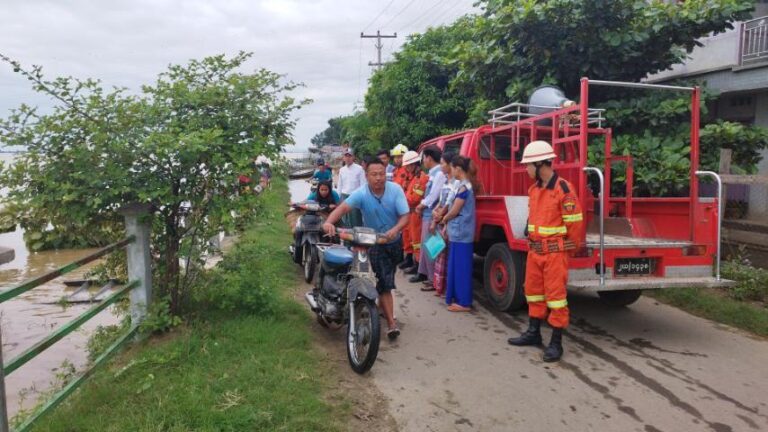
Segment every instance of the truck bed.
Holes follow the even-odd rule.
[[[692,243],[688,241],[656,238],[643,238],[627,236],[606,234],[604,237],[604,248],[609,249],[634,248],[680,248],[690,246]],[[587,233],[586,238],[587,247],[595,248],[599,248],[600,241],[600,237],[599,233]]]

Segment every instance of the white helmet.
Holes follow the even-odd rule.
[[[420,162],[420,157],[419,153],[415,151],[411,150],[407,151],[403,157],[402,165],[405,166],[415,163]]]
[[[556,156],[552,147],[547,141],[538,140],[530,143],[525,147],[522,159],[519,163],[526,164],[553,159],[556,157]]]

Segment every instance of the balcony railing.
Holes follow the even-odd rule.
[[[768,62],[768,16],[767,16],[744,22],[741,27],[741,39],[740,64],[746,66],[764,62]]]

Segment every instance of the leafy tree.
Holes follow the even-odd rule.
[[[139,95],[130,95],[123,89],[105,90],[99,81],[70,78],[44,79],[40,66],[25,71],[18,62],[1,57],[31,81],[34,89],[52,96],[60,103],[48,114],[40,114],[33,108],[23,105],[0,123],[0,140],[7,144],[27,147],[12,166],[3,168],[0,180],[10,191],[2,204],[26,231],[33,249],[77,243],[93,245],[104,244],[122,236],[123,231],[117,211],[123,205],[136,202],[151,204],[155,212],[152,239],[152,248],[158,294],[169,298],[172,312],[177,313],[182,306],[187,288],[196,276],[201,253],[209,248],[207,241],[212,235],[226,229],[233,230],[237,215],[247,217],[258,208],[257,196],[236,194],[237,175],[252,171],[254,156],[261,154],[274,158],[291,139],[292,113],[307,101],[295,101],[289,94],[297,85],[284,82],[278,74],[262,69],[247,73],[240,70],[252,54],[241,53],[230,58],[221,55],[171,66],[151,85],[143,86]]]
[[[429,29],[422,34],[413,35],[395,56],[395,60],[373,75],[366,99],[366,109],[374,125],[371,131],[371,138],[388,146],[402,143],[414,148],[425,139],[462,128],[467,120],[467,100],[451,88],[451,82],[459,71],[459,65],[453,61],[455,47],[470,36],[474,23],[475,17],[464,17],[449,25]]]
[[[480,2],[485,14],[477,22],[473,36],[462,44],[460,58],[461,72],[455,84],[470,89],[480,97],[498,103],[525,99],[533,88],[543,83],[560,85],[568,95],[578,95],[579,78],[584,76],[607,80],[637,81],[653,73],[664,70],[684,60],[687,53],[700,44],[697,39],[732,28],[731,21],[747,18],[753,7],[752,0],[689,0],[674,3],[642,0],[484,0]]]
[[[312,145],[318,148],[327,145],[340,145],[343,141],[343,135],[341,122],[344,117],[337,117],[328,120],[328,126],[326,129],[312,137],[310,141]]]

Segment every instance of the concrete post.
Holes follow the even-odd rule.
[[[128,279],[130,281],[139,281],[139,285],[130,292],[130,308],[132,324],[137,326],[145,317],[152,298],[152,273],[150,253],[151,213],[149,204],[131,204],[120,209],[120,214],[124,215],[126,236],[135,236],[135,240],[126,247]]]

